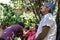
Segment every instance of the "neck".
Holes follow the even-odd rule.
[[[45,15],[49,13],[50,12],[46,12],[42,15]]]

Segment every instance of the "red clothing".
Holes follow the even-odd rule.
[[[36,31],[35,33],[29,32],[28,33],[28,40],[33,40],[36,35]]]

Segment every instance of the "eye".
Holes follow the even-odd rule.
[[[43,4],[42,6],[44,6]]]

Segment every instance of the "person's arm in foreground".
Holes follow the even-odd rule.
[[[43,32],[39,34],[37,38],[33,39],[36,40],[43,40],[46,36],[49,31],[50,27],[48,26],[44,26],[42,31]]]
[[[24,35],[23,36],[27,37],[27,35],[29,31],[29,29],[26,33],[24,30]]]

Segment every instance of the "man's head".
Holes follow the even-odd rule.
[[[47,13],[53,13],[54,9],[54,4],[50,2],[48,2],[44,3],[41,7],[41,10],[40,10],[43,14],[43,15]]]

